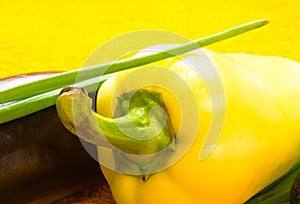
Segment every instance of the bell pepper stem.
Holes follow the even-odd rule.
[[[169,146],[174,152],[174,142],[175,137],[172,126],[165,108],[161,94],[143,89],[139,90],[134,93],[125,94],[119,98],[119,110],[118,114],[126,114],[113,119],[105,117],[97,113],[92,110],[92,100],[87,94],[84,89],[76,87],[66,87],[61,92],[57,100],[56,106],[59,118],[67,129],[79,137],[89,142],[99,146],[103,146],[120,150],[121,153],[137,155],[144,155],[148,156],[160,152]],[[153,163],[149,162],[145,163],[138,167],[141,172],[149,172],[156,167],[152,166],[161,164],[161,160],[166,158],[161,158]],[[121,159],[125,156],[119,155],[118,168],[125,168]],[[124,105],[129,103],[127,111]]]

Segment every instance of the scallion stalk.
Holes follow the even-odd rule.
[[[180,45],[174,48],[138,57],[135,57],[118,61],[101,64],[88,67],[76,70],[67,71],[56,75],[34,81],[21,85],[9,88],[6,89],[0,92],[0,103],[4,103],[18,101],[18,102],[8,105],[0,107],[0,124],[38,111],[55,104],[55,101],[61,89],[66,86],[72,85],[76,82],[83,82],[103,76],[100,80],[107,78],[102,75],[120,71],[140,66],[168,58],[178,55],[224,40],[241,34],[260,27],[261,27],[269,22],[265,19],[261,19],[237,26],[227,30],[202,38]],[[80,72],[80,81],[78,81],[77,77]],[[85,86],[90,86],[87,81]],[[89,91],[96,91],[95,88]]]
[[[4,104],[2,108],[0,106],[0,124],[19,118],[38,111],[51,106],[55,104],[58,96],[61,90],[61,88],[50,91],[28,98],[19,101],[9,102],[10,104],[6,105]],[[76,86],[84,88],[87,92],[92,92],[102,84],[105,80],[109,78],[113,74],[108,74],[110,75],[106,75],[98,77],[78,83]]]
[[[288,204],[290,199],[290,193],[291,187],[295,179],[295,178],[300,170],[300,161],[298,161],[288,172],[279,178],[257,194],[250,199],[244,204]]]

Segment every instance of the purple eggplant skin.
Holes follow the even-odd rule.
[[[300,172],[298,172],[291,187],[290,192],[290,204],[299,204],[300,202]]]
[[[57,115],[55,106],[53,106],[32,114],[0,125],[0,203],[48,203],[74,193],[96,183],[103,185],[107,185],[101,171],[98,162],[84,149],[88,147],[89,151],[96,151],[96,146],[83,142],[64,128]],[[15,77],[8,80],[13,83],[19,83],[23,77]]]

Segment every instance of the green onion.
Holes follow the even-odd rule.
[[[5,105],[7,104],[3,104],[4,106],[2,109],[0,106],[0,124],[19,118],[38,111],[51,106],[55,104],[58,96],[61,90],[61,88],[60,88],[48,92],[36,95],[29,98],[25,99],[19,101],[9,102],[11,104]],[[98,90],[98,88],[104,81],[110,77],[111,77],[111,73],[110,75],[106,75],[87,80],[77,84],[76,85],[83,88],[87,91],[89,92],[93,92],[96,86]]]
[[[99,77],[102,75],[112,73],[131,68],[140,66],[188,52],[213,43],[224,40],[260,27],[268,23],[266,19],[261,19],[237,26],[227,30],[180,45],[174,48],[140,57],[135,57],[114,62],[111,62],[92,66],[76,70],[69,71],[42,79],[37,80],[21,85],[6,89],[0,92],[0,103],[12,102],[19,100],[18,102],[7,105],[0,109],[0,124],[36,112],[52,105],[54,105],[60,89],[66,86],[72,85],[76,82],[82,82]],[[96,87],[89,84],[86,82],[85,86]],[[78,81],[77,77],[80,72],[80,81]],[[89,91],[96,91],[95,88]],[[99,79],[102,80],[106,77]]]
[[[279,178],[264,189],[250,199],[244,204],[288,204],[290,200],[290,193],[291,187],[295,179],[295,178],[300,170],[300,161],[298,161],[286,174]]]

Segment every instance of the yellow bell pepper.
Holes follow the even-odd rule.
[[[99,161],[104,174],[118,203],[132,204],[161,203],[244,203],[274,181],[281,177],[291,169],[298,168],[300,153],[297,149],[300,142],[298,123],[300,119],[300,100],[299,83],[300,67],[297,62],[277,57],[268,57],[245,54],[219,54],[206,50],[199,50],[151,64],[164,67],[153,71],[151,67],[146,67],[120,72],[107,80],[98,91],[97,104],[97,113],[92,110],[92,102],[83,89],[75,87],[66,87],[61,91],[56,104],[58,114],[65,127],[78,136],[98,146]],[[221,34],[225,38],[231,31]],[[236,29],[240,32],[244,32],[243,27]],[[288,175],[288,180],[292,179],[293,174]],[[187,108],[183,104],[191,105],[191,108]],[[214,36],[212,42],[219,38]],[[263,20],[259,25],[267,23]],[[180,92],[174,92],[173,87]],[[217,120],[218,125],[214,125]]]
[[[120,204],[188,203],[221,204],[238,204],[243,203],[288,171],[300,158],[300,73],[300,64],[290,60],[278,57],[252,55],[248,54],[219,54],[211,51],[205,50],[209,58],[214,64],[218,72],[224,88],[226,116],[222,133],[216,146],[208,157],[202,160],[199,159],[199,153],[209,129],[213,112],[208,89],[204,82],[184,61],[201,59],[203,55],[191,52],[183,55],[179,58],[173,58],[153,65],[162,65],[173,71],[189,84],[197,100],[197,104],[201,117],[198,134],[194,142],[182,158],[165,170],[154,173],[146,182],[138,176],[122,174],[101,166],[104,174],[110,186],[115,199]],[[117,89],[123,79],[136,70],[127,70],[119,73],[105,82],[98,91],[97,110],[103,116],[112,117],[116,107],[115,98],[121,94],[132,91],[134,87],[134,80],[130,85]],[[166,90],[158,86],[148,85],[146,89],[162,93],[164,102],[176,135],[179,131],[181,120],[181,114],[179,104],[175,97]],[[177,142],[176,147],[180,146],[181,142]],[[105,157],[101,153],[98,157]],[[183,134],[183,138],[189,136]]]

